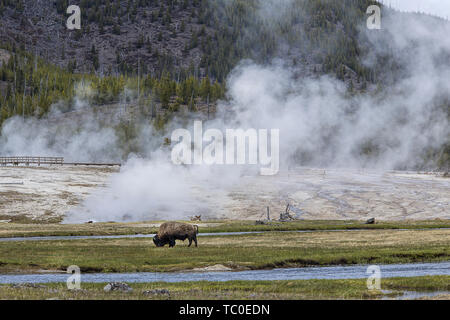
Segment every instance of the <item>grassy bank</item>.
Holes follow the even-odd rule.
[[[78,265],[83,272],[131,272],[154,271],[176,271],[221,264],[234,270],[257,269],[265,269],[279,267],[317,266],[343,264],[376,264],[445,261],[450,260],[450,229],[431,230],[383,230],[324,232],[312,233],[276,232],[235,236],[211,236],[199,238],[199,247],[187,248],[187,243],[179,242],[175,248],[156,248],[151,239],[145,238],[123,239],[91,239],[87,240],[0,242],[0,272],[27,272],[43,270],[64,270],[71,265]]]
[[[417,220],[393,222],[394,221],[380,221],[372,225],[365,224],[361,221],[325,220],[308,220],[285,222],[270,221],[263,224],[257,224],[253,221],[220,220],[218,221],[194,222],[187,222],[189,223],[198,224],[200,233],[229,232],[262,231],[270,231],[331,230],[377,229],[419,229],[450,228],[450,220]],[[13,223],[0,223],[0,237],[23,237],[40,236],[111,235],[140,234],[149,234],[156,233],[161,220],[152,222],[116,223],[66,224],[35,224]]]
[[[133,291],[128,293],[118,292],[103,292],[104,283],[81,283],[81,290],[73,291],[68,291],[65,283],[56,283],[33,287],[22,286],[16,287],[9,285],[0,285],[0,296],[4,299],[128,299],[171,299],[175,300],[182,299],[202,300],[227,299],[259,299],[264,300],[287,299],[379,299],[385,297],[394,298],[406,291],[426,292],[431,291],[450,291],[450,276],[428,276],[430,277],[398,278],[382,279],[381,286],[382,291],[367,291],[366,279],[348,280],[303,280],[281,281],[240,281],[218,282],[153,283],[135,283],[129,284]],[[449,295],[441,295],[441,299],[450,299]]]

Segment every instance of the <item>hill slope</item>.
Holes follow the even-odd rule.
[[[226,81],[234,68],[245,59],[250,59],[261,65],[269,65],[276,61],[294,75],[292,81],[300,78],[312,79],[329,74],[346,85],[349,97],[361,94],[376,95],[380,93],[385,102],[409,90],[403,78],[413,80],[417,74],[411,74],[411,66],[420,62],[424,42],[417,48],[417,39],[411,38],[397,51],[396,35],[388,30],[367,33],[365,25],[367,7],[377,2],[365,0],[291,0],[282,2],[275,0],[139,0],[123,1],[119,0],[73,1],[69,4],[80,4],[82,15],[82,30],[70,31],[65,28],[67,0],[42,1],[30,0],[0,0],[0,42],[4,43],[0,56],[0,123],[15,115],[43,118],[54,108],[68,119],[68,111],[85,113],[86,109],[80,108],[80,100],[85,101],[93,113],[120,113],[121,109],[133,110],[134,117],[150,122],[159,130],[174,117],[187,118],[199,110],[207,113],[217,100],[225,98]],[[445,87],[432,92],[433,96],[423,103],[434,109],[441,108],[450,118],[450,99]],[[439,28],[444,24],[443,20],[421,15],[398,14],[384,7],[382,19],[429,20]],[[448,48],[440,44],[439,55],[429,56],[436,60],[418,74],[430,73],[448,67]],[[429,150],[429,156],[445,164],[449,162],[450,149],[448,142],[443,149]],[[113,124],[121,126],[123,140],[127,142],[134,136],[129,116]],[[377,148],[369,137],[362,148],[371,155]],[[348,108],[352,111],[359,100],[353,99]],[[403,118],[396,125],[403,125]],[[331,136],[337,135],[330,128]],[[97,110],[96,106],[108,106]],[[382,141],[386,148],[392,147]]]
[[[65,11],[68,6],[68,0],[43,1],[29,0],[0,0],[1,23],[0,42],[13,43],[31,53],[36,54],[62,67],[69,67],[78,72],[96,71],[102,74],[115,74],[119,72],[137,72],[138,66],[142,74],[151,73],[160,75],[165,71],[171,72],[174,78],[182,77],[186,73],[201,77],[207,75],[213,79],[223,80],[237,63],[246,57],[265,63],[275,57],[283,57],[303,72],[335,72],[342,78],[347,70],[368,81],[375,81],[375,74],[360,63],[359,58],[365,49],[358,44],[358,28],[366,17],[365,10],[374,1],[336,0],[299,0],[286,2],[287,6],[277,5],[277,1],[243,0],[224,1],[220,0],[139,0],[123,1],[117,0],[73,1],[69,4],[80,4],[82,16],[82,30],[69,31],[64,25],[68,16]]]

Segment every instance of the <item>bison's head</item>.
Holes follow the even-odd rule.
[[[158,247],[163,247],[167,242],[168,241],[164,241],[161,239],[156,235],[153,238],[153,240],[154,244]]]

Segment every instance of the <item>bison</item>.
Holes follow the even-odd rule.
[[[198,226],[184,223],[174,222],[166,222],[161,225],[157,234],[154,236],[153,241],[157,247],[162,247],[169,243],[169,247],[175,247],[175,240],[181,240],[183,241],[187,239],[189,240],[189,248],[194,240],[196,248],[197,246],[197,242]]]

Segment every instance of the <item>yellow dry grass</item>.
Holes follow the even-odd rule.
[[[373,246],[415,245],[432,244],[440,245],[450,244],[450,229],[438,229],[436,230],[375,230],[353,231],[312,232],[303,233],[299,232],[279,232],[267,234],[259,234],[225,238],[221,237],[209,237],[201,240],[202,245],[220,246],[237,245],[244,247],[327,247],[359,247],[364,246],[368,247]],[[245,236],[245,241],[241,238]]]

